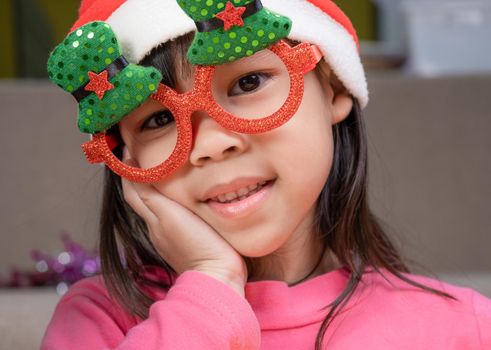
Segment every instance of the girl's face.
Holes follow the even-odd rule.
[[[165,196],[179,203],[196,214],[211,226],[243,256],[258,257],[269,255],[281,248],[286,249],[311,233],[316,201],[329,175],[333,158],[332,125],[344,119],[351,112],[352,102],[351,97],[341,94],[335,97],[329,84],[320,81],[315,71],[305,74],[305,89],[303,99],[297,112],[287,123],[269,132],[261,134],[241,134],[225,129],[204,112],[197,112],[192,116],[194,142],[189,158],[182,167],[169,177],[153,186]],[[208,200],[209,190],[218,185],[226,185],[246,179],[235,187],[235,190],[264,181],[271,181],[267,186],[255,195],[233,204],[234,210],[246,203],[257,202],[254,206],[231,215],[216,209],[220,204]],[[150,115],[162,108],[157,101],[150,100],[121,121],[119,125],[124,144],[131,142],[128,130],[134,128],[133,122]],[[177,91],[182,92],[191,89],[194,79],[192,67],[190,74],[178,74]],[[142,165],[145,160],[132,153],[133,158]],[[153,149],[155,157],[159,159],[158,149]],[[228,189],[228,193],[236,191]]]

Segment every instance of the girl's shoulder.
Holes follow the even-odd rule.
[[[385,298],[395,297],[409,300],[414,299],[422,302],[426,300],[433,303],[437,300],[441,300],[445,303],[449,303],[451,299],[442,297],[428,290],[430,288],[453,296],[456,300],[451,301],[455,306],[486,308],[491,312],[491,299],[487,297],[470,287],[460,286],[446,281],[437,277],[431,277],[419,274],[402,272],[400,274],[408,280],[427,288],[426,290],[407,281],[403,280],[382,267],[379,271],[371,270],[363,278],[363,284],[370,286],[376,296],[382,296]]]
[[[57,306],[58,309],[69,305],[70,308],[79,308],[81,312],[89,312],[93,311],[102,312],[107,315],[113,320],[117,320],[119,327],[123,330],[128,330],[141,321],[138,317],[130,314],[118,301],[110,292],[103,277],[100,273],[99,275],[89,277],[79,280],[70,287],[67,292],[60,300]],[[157,281],[163,284],[171,284],[176,279],[175,275],[169,276],[163,269],[151,267],[146,267],[143,272],[144,276],[150,280]],[[164,299],[167,293],[166,289],[142,286],[142,290],[155,300]]]
[[[400,274],[408,280],[416,283],[454,296],[463,302],[470,301],[475,298],[482,300],[486,303],[491,303],[491,299],[483,295],[471,287],[457,285],[446,281],[437,277],[431,277],[424,275],[413,273],[409,273],[401,272]],[[436,296],[435,294],[427,293],[417,286],[403,280],[382,267],[379,272],[371,269],[364,280],[369,282],[374,288],[385,291],[387,293],[395,293],[400,295],[400,292],[408,292],[408,295],[413,295],[420,294],[425,297],[429,295],[432,299],[432,295]]]
[[[73,284],[63,296],[57,305],[55,312],[66,307],[81,313],[92,314],[102,313],[108,316],[113,320],[117,320],[119,328],[128,330],[138,322],[136,318],[128,313],[125,310],[110,293],[101,274],[100,275],[84,278]]]
[[[374,270],[363,277],[364,285],[370,286],[364,296],[369,299],[370,303],[363,303],[365,307],[377,312],[382,318],[385,312],[390,315],[390,319],[394,320],[394,315],[398,315],[401,322],[409,324],[417,320],[420,326],[425,324],[430,326],[438,324],[440,328],[455,329],[455,333],[463,333],[477,330],[484,344],[491,348],[491,299],[471,288],[456,285],[440,279],[412,273],[401,273],[404,277],[419,284],[451,295],[454,299],[441,296],[408,283],[402,280],[385,269],[381,269],[379,274]]]

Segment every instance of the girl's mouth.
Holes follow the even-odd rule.
[[[241,196],[228,201],[221,197],[221,202],[218,198],[210,199],[205,202],[209,207],[220,215],[227,218],[236,218],[246,216],[260,207],[269,197],[272,191],[276,179],[268,181],[247,193]]]
[[[222,203],[230,203],[239,201],[244,199],[261,190],[267,183],[267,181],[264,181],[242,188],[235,192],[232,192],[227,194],[223,194],[213,198],[210,198],[210,200]]]

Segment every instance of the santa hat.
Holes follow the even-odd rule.
[[[287,37],[293,40],[310,42],[317,45],[323,54],[325,59],[336,75],[347,89],[358,101],[363,109],[368,103],[368,92],[365,74],[359,54],[359,42],[354,27],[346,15],[330,0],[261,0],[263,6],[272,12],[289,18],[292,24]],[[155,47],[160,44],[196,30],[196,22],[181,8],[184,1],[168,0],[82,0],[79,12],[79,17],[73,26],[72,31],[91,21],[104,21],[108,23],[115,33],[121,46],[122,53],[129,63],[137,63]],[[203,0],[202,2],[214,6],[224,5],[227,0]],[[231,4],[245,2],[242,0],[232,0]]]

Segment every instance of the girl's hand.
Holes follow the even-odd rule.
[[[173,267],[178,274],[188,270],[196,270],[213,277],[229,285],[237,291],[240,295],[244,296],[244,287],[247,280],[247,268],[244,260],[231,245],[227,242],[210,226],[195,214],[178,203],[166,197],[158,191],[150,184],[134,183],[122,178],[122,184],[125,200],[146,223],[149,231],[149,237],[157,251],[166,262]],[[123,160],[126,164],[135,166],[135,161],[130,159],[125,148]]]

